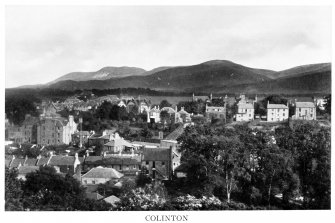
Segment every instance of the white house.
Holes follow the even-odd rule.
[[[103,184],[108,182],[111,180],[119,179],[123,177],[123,174],[119,172],[112,168],[106,168],[99,166],[95,168],[93,168],[86,173],[87,174],[82,175],[81,180],[82,184],[85,185],[90,185]]]
[[[152,122],[155,123],[159,123],[160,121],[160,110],[159,106],[156,107],[155,105],[152,109],[151,108],[147,114],[147,121],[148,123]]]
[[[275,122],[288,120],[289,114],[289,112],[288,105],[280,104],[269,104],[269,100],[268,102],[267,107],[267,121],[270,122]]]
[[[295,115],[291,118],[298,120],[316,120],[316,107],[314,103],[312,102],[296,102],[295,105]]]
[[[238,110],[236,116],[236,121],[249,121],[254,119],[254,105],[250,103],[238,103]]]

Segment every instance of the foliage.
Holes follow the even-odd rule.
[[[164,100],[161,101],[159,106],[161,107],[159,108],[170,107],[172,106],[172,104],[168,102],[168,101],[164,99]]]
[[[10,122],[15,124],[16,125],[21,125],[25,118],[25,114],[29,114],[33,116],[38,116],[38,114],[34,102],[38,101],[38,99],[31,97],[27,97],[23,95],[21,96],[6,97],[5,104],[5,111],[6,115]]]
[[[14,169],[9,170],[11,169],[6,168],[5,171],[5,210],[8,211],[19,211],[23,210],[23,205],[21,199],[23,192],[21,188],[22,181],[21,183],[21,181],[17,179],[17,171]]]

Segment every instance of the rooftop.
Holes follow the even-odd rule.
[[[315,104],[312,102],[296,102],[296,107],[301,108],[315,108]]]
[[[19,174],[26,174],[37,171],[38,169],[39,171],[39,166],[21,166],[20,168],[19,166],[18,173]]]
[[[282,104],[268,104],[267,107],[269,109],[288,109],[288,107],[286,105]]]
[[[166,136],[165,140],[177,140],[177,138],[183,134],[184,130],[183,125],[181,125],[177,128],[167,136]]]
[[[100,166],[92,169],[82,176],[82,178],[106,178],[111,179],[115,178],[119,179],[119,178],[123,177],[123,174],[119,173],[119,172],[112,168],[105,168]]]
[[[143,153],[143,160],[146,161],[167,161],[171,160],[171,156],[172,156],[170,148],[144,148]]]

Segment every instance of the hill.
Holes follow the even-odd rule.
[[[227,60],[213,60],[195,65],[188,66],[168,67],[159,67],[150,71],[146,71],[140,68],[136,68],[122,67],[125,69],[104,68],[96,72],[92,72],[88,75],[84,77],[77,74],[73,76],[68,74],[56,80],[52,83],[44,87],[55,89],[69,90],[84,89],[103,89],[126,88],[149,88],[153,90],[180,92],[207,92],[218,93],[222,92],[239,93],[279,93],[296,94],[331,93],[331,63],[305,65],[296,67],[278,72],[269,70],[252,68],[237,64]],[[96,79],[85,80],[89,75],[93,76]],[[103,72],[111,72],[103,76]],[[136,74],[128,76],[132,72]],[[72,78],[76,80],[70,80],[66,78]]]

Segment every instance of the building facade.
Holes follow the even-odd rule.
[[[296,102],[295,105],[295,114],[292,118],[292,119],[299,120],[316,120],[316,107],[314,103],[312,102]]]
[[[205,114],[207,119],[222,119],[226,120],[226,106],[221,107],[213,106],[208,106],[206,103],[206,109]]]
[[[236,117],[236,121],[250,121],[254,119],[254,105],[250,103],[238,103],[237,108],[238,106]]]
[[[288,105],[280,104],[269,104],[269,102],[268,101],[267,108],[267,121],[270,122],[275,122],[284,121],[288,120],[289,116],[289,112]]]

